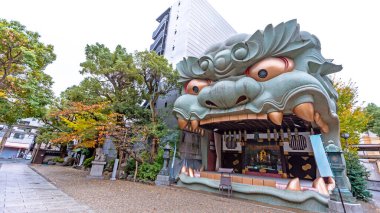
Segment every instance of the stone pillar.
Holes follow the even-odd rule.
[[[84,162],[85,156],[84,154],[81,154],[80,160],[78,166],[82,166],[83,162]]]
[[[114,163],[113,168],[112,176],[110,180],[116,180],[116,174],[118,166],[119,160],[120,159],[115,159]]]

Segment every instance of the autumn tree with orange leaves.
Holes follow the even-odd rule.
[[[106,128],[108,124],[113,121],[112,114],[107,114],[105,107],[106,103],[95,104],[91,105],[86,105],[82,103],[78,102],[73,102],[68,105],[67,108],[53,112],[49,115],[54,117],[65,126],[65,131],[57,131],[56,137],[50,141],[53,143],[57,143],[62,144],[73,141],[78,142],[77,147],[95,148],[103,143],[106,137],[107,133]]]

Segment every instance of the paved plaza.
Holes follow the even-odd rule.
[[[57,213],[62,212],[94,212],[87,206],[79,203],[56,187],[31,169],[23,161],[0,160],[0,213],[7,212],[11,213],[32,212],[53,212]]]
[[[110,212],[114,213],[121,212],[214,212],[258,212],[262,213],[291,212],[305,212],[296,209],[292,209],[269,205],[261,203],[239,199],[229,198],[217,194],[203,193],[198,192],[176,187],[161,187],[119,180],[115,181],[105,180],[97,180],[87,179],[88,171],[77,170],[69,167],[38,165],[33,165],[31,169],[24,161],[4,160],[0,160],[0,213],[11,212],[52,212],[56,213],[65,212]],[[362,203],[366,212],[379,212],[379,209],[367,203]],[[374,195],[375,200],[372,204],[379,200],[380,192]],[[44,177],[49,178],[48,182]]]

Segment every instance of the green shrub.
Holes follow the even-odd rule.
[[[367,201],[372,197],[371,193],[367,190],[367,183],[366,179],[368,178],[369,174],[369,173],[364,166],[360,163],[358,154],[356,153],[350,152],[345,154],[346,163],[347,169],[347,175],[350,181],[351,185],[351,191],[354,197],[355,197],[360,200]]]
[[[135,167],[136,162],[135,161],[133,158],[131,158],[127,160],[127,163],[124,169],[125,173],[129,175],[134,175]]]
[[[154,181],[160,170],[162,166],[157,162],[155,162],[152,164],[146,163],[144,162],[143,164],[139,166],[137,177],[142,180],[146,181],[147,180]]]
[[[139,165],[138,171],[137,178],[143,180],[147,180],[154,181],[162,167],[163,161],[163,149],[159,149],[158,154],[154,162],[152,163],[144,162],[143,164]]]
[[[113,171],[113,167],[114,165],[115,159],[113,159],[109,161],[108,160],[105,170],[111,172]]]
[[[94,159],[94,156],[91,157],[84,160],[83,165],[86,169],[87,168],[91,167],[91,163]]]
[[[64,159],[60,157],[56,157],[51,160],[54,162],[59,163],[63,163],[64,161]]]
[[[86,148],[82,148],[81,150],[81,154],[85,155],[87,157],[91,155],[91,152]]]

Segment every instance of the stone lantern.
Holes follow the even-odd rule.
[[[167,144],[164,148],[163,158],[164,160],[163,168],[161,169],[160,174],[167,175],[169,175],[169,171],[168,167],[170,158],[170,152],[172,148],[171,148],[169,144]]]
[[[169,144],[168,144],[164,147],[164,151],[163,156],[164,162],[163,166],[158,175],[155,182],[157,186],[158,185],[170,185],[169,176],[169,168],[168,168],[170,157],[170,152],[172,148],[171,148]]]
[[[332,192],[330,196],[331,202],[329,200],[329,207],[331,212],[362,212],[360,204],[357,204],[356,200],[353,196],[348,187],[348,183],[344,179],[344,171],[345,169],[342,152],[341,148],[335,145],[333,141],[329,141],[327,146],[325,148],[326,152],[330,165],[331,169],[333,173],[336,185]]]

